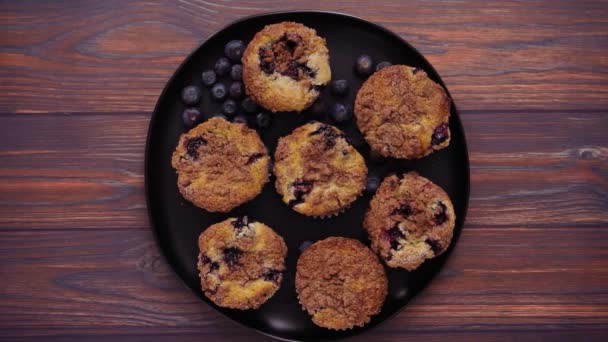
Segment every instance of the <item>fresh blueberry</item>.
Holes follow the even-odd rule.
[[[230,84],[229,89],[229,96],[235,99],[240,99],[243,97],[244,93],[244,88],[243,83],[239,82],[234,82]]]
[[[187,108],[183,111],[182,116],[183,122],[185,127],[190,128],[194,126],[202,120],[202,116],[200,111],[196,108],[190,107],[191,108]]]
[[[232,66],[230,72],[230,76],[234,81],[238,81],[242,80],[242,77],[243,69],[241,64],[236,64]]]
[[[239,40],[234,40],[230,41],[226,44],[224,52],[227,57],[234,62],[237,62],[241,60],[244,51],[246,47],[243,41]]]
[[[357,58],[355,66],[356,71],[360,76],[365,77],[370,76],[373,71],[373,61],[371,57],[367,55],[361,55]]]
[[[241,102],[241,106],[245,112],[251,114],[256,112],[258,107],[258,106],[251,97],[247,97]]]
[[[237,104],[234,100],[230,99],[227,99],[222,105],[222,111],[226,116],[231,117],[235,115],[237,110]]]
[[[347,81],[343,79],[339,80],[336,80],[331,82],[331,93],[337,96],[344,96],[348,93],[349,89],[349,86]]]
[[[272,121],[272,116],[268,113],[265,112],[261,112],[256,115],[256,123],[257,127],[262,128],[268,128],[270,125]]]
[[[222,101],[226,98],[227,94],[227,90],[224,84],[220,83],[216,83],[211,89],[211,95],[214,100],[218,102]]]
[[[235,116],[232,121],[235,123],[241,123],[247,125],[247,117],[241,114]]]
[[[378,71],[384,68],[392,65],[393,64],[387,61],[383,61],[379,63],[376,66],[375,70]]]
[[[378,188],[380,184],[380,179],[378,176],[374,175],[368,175],[366,182],[365,191],[365,193],[369,195],[373,195],[376,191]]]
[[[352,112],[350,106],[340,103],[335,103],[330,113],[332,119],[335,123],[340,124],[346,123],[348,121],[352,118]]]
[[[189,105],[193,105],[199,102],[201,97],[201,90],[199,87],[195,86],[187,86],[182,90],[181,94],[181,98],[184,104]]]
[[[214,68],[215,73],[219,76],[223,76],[227,75],[230,71],[231,67],[231,64],[228,58],[222,57],[216,61]]]
[[[217,79],[217,77],[216,73],[212,70],[206,70],[202,72],[202,82],[205,86],[209,87],[216,83]]]
[[[318,98],[312,105],[309,110],[309,111],[314,117],[319,118],[323,116],[326,112],[326,106],[323,100],[324,99]]]
[[[226,117],[224,114],[220,113],[215,113],[211,115],[210,118],[215,117],[217,117],[225,120],[228,121],[227,115]]]

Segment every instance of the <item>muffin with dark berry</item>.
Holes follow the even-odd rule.
[[[347,141],[343,132],[333,126],[317,122],[313,122],[297,128],[288,136],[280,138],[275,154],[274,173],[276,177],[275,186],[283,201],[294,210],[307,216],[322,217],[336,214],[348,207],[362,192],[365,187],[367,171],[367,167],[363,158]]]
[[[449,120],[450,114],[450,99],[444,89],[439,85],[431,80],[423,70],[405,65],[395,65],[385,67],[375,73],[362,85],[357,94],[355,104],[355,113],[357,124],[371,148],[383,156],[388,157],[407,159],[417,159],[448,146],[450,142]]]
[[[383,267],[375,254],[359,241],[353,239],[340,237],[330,237],[314,244],[304,251],[298,260],[295,283],[299,301],[305,311],[310,314],[314,323],[320,327],[337,330],[344,330],[367,324],[373,315],[379,314],[387,294],[387,278]]]
[[[386,177],[381,184],[371,202],[364,220],[364,227],[370,237],[372,249],[382,258],[389,267],[403,268],[409,271],[415,270],[427,259],[433,258],[441,254],[449,247],[453,234],[455,219],[454,209],[449,197],[444,190],[430,181],[414,172],[410,172],[401,176],[393,175]]]
[[[283,238],[267,226],[262,223],[251,220],[246,217],[232,218],[210,226],[199,236],[198,245],[200,253],[198,259],[198,267],[203,293],[218,306],[235,309],[256,309],[272,297],[281,285],[285,268],[285,260],[287,248]]]
[[[294,22],[284,22],[276,24],[269,25],[257,33],[247,47],[242,58],[243,68],[243,79],[247,94],[253,98],[258,104],[273,112],[282,111],[294,111],[299,112],[310,106],[319,95],[321,87],[327,84],[331,79],[331,73],[329,63],[329,55],[325,40],[317,35],[315,30]]]
[[[269,178],[268,169],[270,158],[264,145],[255,130],[249,129],[246,125],[229,122],[219,117],[214,117],[181,135],[172,157],[172,165],[178,176],[178,187],[181,194],[196,206],[211,212],[227,212],[257,196]]]

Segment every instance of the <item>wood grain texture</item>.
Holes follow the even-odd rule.
[[[219,28],[238,18],[272,9],[294,9],[311,8],[340,11],[363,17],[393,30],[425,54],[441,75],[462,109],[498,109],[517,108],[568,109],[583,108],[604,109],[608,104],[608,59],[604,56],[608,43],[608,7],[604,1],[548,1],[488,2],[476,0],[442,2],[439,6],[434,1],[378,1],[371,5],[354,1],[254,1],[216,2],[200,0],[66,1],[39,2],[30,1],[3,1],[0,16],[2,44],[0,48],[0,92],[7,95],[0,99],[0,107],[10,112],[151,111],[167,80],[186,55]]]
[[[248,341],[269,339],[230,321],[196,298],[169,269],[153,240],[146,214],[143,184],[144,145],[150,113],[166,81],[189,52],[217,30],[237,18],[274,9],[315,9],[340,11],[360,16],[393,30],[425,54],[445,80],[459,108],[469,146],[471,166],[471,201],[465,228],[447,264],[430,286],[394,319],[353,340],[403,341],[604,340],[608,338],[608,27],[608,2],[604,1],[396,1],[382,0],[373,4],[354,1],[210,1],[204,0],[0,1],[0,277],[0,340],[90,341]]]

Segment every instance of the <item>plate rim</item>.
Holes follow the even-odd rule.
[[[439,83],[445,90],[451,101],[451,106],[457,117],[458,128],[462,135],[467,176],[465,190],[465,198],[462,216],[462,225],[460,229],[454,232],[450,248],[445,252],[445,256],[440,267],[443,267],[456,245],[462,231],[465,227],[470,198],[470,161],[465,130],[458,110],[449,90],[440,75],[422,53],[398,34],[381,25],[351,14],[336,11],[318,10],[296,10],[290,10],[262,12],[238,18],[224,25],[194,47],[177,67],[171,76],[166,82],[158,98],[150,118],[147,129],[144,156],[144,192],[148,222],[154,236],[155,244],[163,258],[171,268],[171,273],[200,301],[205,302],[196,295],[185,281],[177,272],[176,268],[162,247],[156,221],[152,212],[150,200],[151,186],[149,173],[150,163],[150,150],[152,129],[159,116],[159,107],[168,90],[169,85],[173,83],[180,72],[192,58],[195,53],[205,44],[223,31],[230,27],[252,19],[269,16],[293,14],[318,14],[342,17],[357,21],[365,25],[369,25],[398,40],[405,45],[420,58],[426,62],[434,74],[439,75]],[[294,342],[305,341],[282,337],[259,329],[255,327],[234,319],[211,305],[208,305],[225,318],[250,330],[278,340]],[[341,336],[323,340],[338,340],[358,335],[363,335],[382,325],[402,312],[407,307],[406,303],[377,323],[372,328],[353,332],[345,336]],[[410,303],[423,293],[440,271],[431,275],[425,285],[421,287],[417,295],[410,299]]]

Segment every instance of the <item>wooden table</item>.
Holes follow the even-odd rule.
[[[523,1],[519,2],[455,1],[382,1],[364,6],[357,1],[255,1],[215,2],[199,0],[61,1],[0,1],[0,339],[169,341],[256,340],[268,339],[221,316],[185,288],[171,271],[154,243],[146,212],[143,184],[144,145],[150,114],[165,83],[186,55],[214,32],[237,18],[274,9],[314,8],[355,14],[395,31],[425,54],[442,76],[459,107],[470,150],[472,184],[469,214],[459,241],[445,268],[429,287],[394,319],[355,340],[539,340],[570,339],[598,340],[608,337],[608,70],[608,3],[595,1]]]

